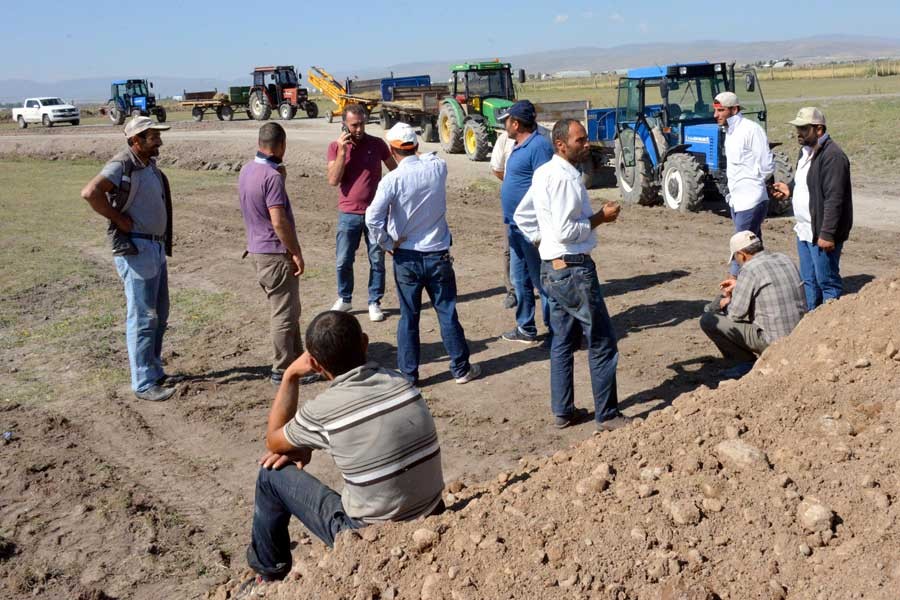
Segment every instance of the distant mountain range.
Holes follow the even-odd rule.
[[[787,57],[798,64],[900,57],[900,39],[847,35],[830,35],[783,41],[759,42],[736,42],[716,40],[671,43],[631,44],[607,48],[597,47],[580,47],[509,56],[471,57],[460,56],[442,60],[401,63],[379,67],[367,67],[356,70],[337,70],[334,74],[338,78],[352,77],[367,78],[386,77],[392,72],[396,75],[429,74],[436,80],[446,80],[449,64],[466,60],[487,60],[499,58],[531,73],[567,70],[584,70],[600,72],[647,65],[706,60],[746,63]],[[41,82],[18,79],[0,80],[0,103],[18,102],[26,97],[54,95],[84,103],[105,101],[108,97],[110,83],[116,76]],[[192,91],[217,89],[221,91],[233,85],[248,85],[249,77],[245,75],[232,80],[148,75],[158,96],[167,97],[180,94],[185,90]],[[305,82],[306,66],[298,65],[301,76]]]

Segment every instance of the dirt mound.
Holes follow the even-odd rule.
[[[458,481],[448,485],[446,500],[453,510],[422,521],[369,528],[341,536],[333,552],[303,537],[294,553],[295,564],[289,581],[267,586],[265,597],[464,599],[486,598],[733,599],[764,598],[896,598],[900,583],[900,504],[900,274],[870,283],[860,294],[843,298],[808,315],[789,338],[771,347],[745,379],[681,395],[667,408],[626,429],[596,437],[547,457],[524,457],[515,471],[500,473],[495,481],[467,487]],[[208,596],[227,599],[240,582],[235,579]]]

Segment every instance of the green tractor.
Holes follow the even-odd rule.
[[[500,112],[513,104],[516,99],[510,63],[493,62],[465,63],[451,67],[450,95],[441,101],[437,123],[440,142],[443,150],[449,153],[465,153],[471,161],[483,161],[489,157],[499,129],[504,128],[497,118]],[[525,79],[525,71],[519,69],[517,80],[522,84]]]

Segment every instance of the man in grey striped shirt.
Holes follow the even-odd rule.
[[[724,374],[730,377],[739,377],[749,372],[755,359],[773,342],[790,334],[805,312],[805,301],[802,282],[797,268],[789,257],[783,254],[765,251],[761,240],[752,231],[741,231],[731,237],[729,262],[734,259],[741,268],[736,280],[728,279],[721,283],[722,296],[707,307],[700,320],[700,327],[716,345],[726,359],[737,361],[738,365]]]
[[[286,370],[269,415],[266,439],[267,452],[262,458],[257,482],[251,544],[247,552],[248,564],[258,573],[257,582],[283,579],[292,568],[288,524],[293,514],[314,534],[331,547],[339,531],[359,528],[371,523],[405,520],[439,512],[443,507],[442,497],[443,483],[440,449],[433,419],[419,391],[401,375],[366,359],[368,340],[354,315],[330,310],[315,317],[306,331],[306,351]],[[344,480],[344,491],[339,495],[302,469],[309,462],[313,450],[324,450],[332,456]],[[318,372],[331,386],[298,408],[298,379]]]

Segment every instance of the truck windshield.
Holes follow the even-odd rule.
[[[508,98],[512,97],[511,92],[510,75],[508,70],[491,70],[489,71],[471,71],[467,72],[467,76],[468,94],[472,96]]]
[[[719,77],[700,77],[689,79],[671,79],[667,82],[668,88],[668,102],[670,119],[674,121],[681,121],[693,119],[713,119],[713,102],[716,95],[721,92],[726,91],[725,80]]]
[[[64,104],[60,98],[46,98],[39,100],[43,106],[56,106]]]

